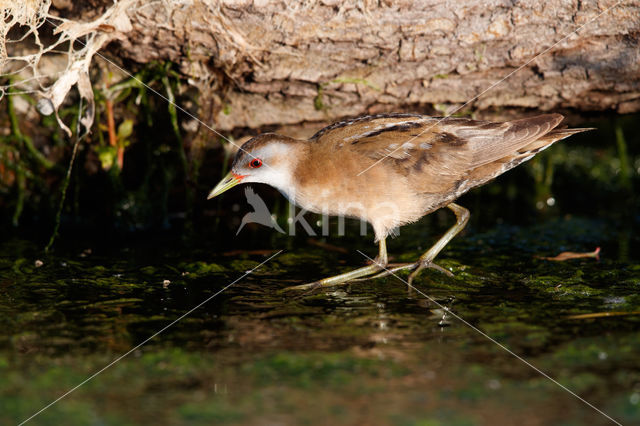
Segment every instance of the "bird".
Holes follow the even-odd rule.
[[[409,113],[387,113],[358,117],[334,123],[320,130],[307,140],[297,139],[274,133],[264,133],[252,138],[243,144],[235,155],[230,171],[209,193],[208,200],[241,183],[258,182],[275,187],[291,202],[309,211],[328,215],[358,218],[371,223],[378,246],[378,255],[371,264],[352,271],[289,288],[297,291],[337,285],[357,280],[377,278],[409,269],[408,285],[424,268],[432,268],[452,276],[449,271],[434,263],[434,259],[467,224],[471,212],[454,201],[469,190],[484,184],[533,157],[559,140],[592,128],[558,128],[564,116],[554,113],[501,122],[485,121],[459,117],[438,117]],[[455,214],[456,222],[440,239],[415,262],[388,268],[386,240],[399,227],[416,221],[441,208],[447,208]]]
[[[247,223],[258,223],[265,226],[276,229],[279,232],[284,234],[285,232],[279,225],[271,215],[268,208],[263,200],[255,193],[251,187],[247,187],[245,190],[245,194],[247,201],[254,209],[254,211],[248,213],[242,218],[241,223],[236,233],[237,236]]]

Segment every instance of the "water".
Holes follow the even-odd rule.
[[[109,238],[67,228],[52,255],[42,253],[44,236],[5,238],[0,248],[0,424],[17,424],[282,249],[280,254],[36,417],[32,424],[396,424],[400,425],[545,424],[612,424],[610,420],[495,343],[493,339],[624,425],[640,423],[640,295],[640,275],[637,202],[604,166],[603,178],[584,176],[593,166],[594,141],[587,141],[548,155],[557,156],[553,185],[535,184],[535,168],[518,170],[459,201],[473,212],[470,227],[444,250],[437,262],[456,273],[452,279],[429,269],[416,278],[414,291],[394,276],[310,293],[284,294],[281,289],[361,266],[366,260],[356,249],[373,256],[377,250],[371,236],[359,237],[357,223],[350,223],[346,237],[286,237],[265,228],[247,226],[236,239],[233,216],[240,220],[244,211],[196,224],[197,236],[176,227],[172,231],[126,234]],[[454,221],[445,211],[406,228],[388,244],[392,262],[412,261]],[[602,247],[601,260],[589,258],[555,262],[539,259],[566,251],[587,252]],[[623,314],[577,319],[571,316],[605,312]],[[598,160],[615,167],[615,151]],[[552,193],[556,204],[537,209],[537,201],[547,202]],[[242,190],[226,198],[242,204]]]

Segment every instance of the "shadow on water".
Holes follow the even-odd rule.
[[[450,310],[625,425],[640,421],[640,314],[640,277],[637,200],[632,196],[640,167],[639,141],[628,141],[628,158],[620,159],[620,145],[607,123],[598,123],[603,132],[555,147],[526,168],[520,168],[460,200],[473,211],[471,226],[442,253],[439,263],[455,272],[453,279],[428,270],[414,284],[427,298],[393,277],[304,294],[284,294],[278,290],[361,265],[365,260],[356,250],[375,253],[371,236],[359,237],[357,223],[351,223],[345,237],[287,237],[250,225],[235,239],[235,228],[202,223],[200,235],[187,239],[167,232],[102,244],[81,235],[67,235],[55,253],[44,257],[41,244],[18,238],[2,241],[0,254],[0,424],[19,422],[220,290],[282,248],[284,252],[34,419],[34,424],[313,424],[322,423],[365,424],[611,424],[609,420],[455,317]],[[402,229],[400,236],[388,243],[393,262],[414,260],[453,220],[443,211]],[[585,258],[559,262],[540,259],[566,251],[585,252],[602,247],[602,259]],[[574,319],[570,316],[607,312],[614,315]],[[631,165],[622,177],[623,163]]]

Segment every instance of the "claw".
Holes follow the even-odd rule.
[[[468,210],[454,203],[452,203],[446,206],[456,214],[456,224],[449,229],[426,253],[424,253],[416,263],[402,265],[387,269],[388,261],[386,246],[386,242],[384,238],[379,239],[379,254],[372,264],[352,271],[306,284],[285,288],[284,291],[314,290],[318,288],[341,285],[355,281],[369,280],[384,277],[405,269],[409,269],[413,270],[409,276],[407,282],[410,286],[416,275],[426,268],[433,268],[445,274],[450,277],[454,277],[451,272],[434,263],[433,260],[452,238],[462,230],[466,224],[469,218],[469,214]]]
[[[426,267],[424,268],[431,268],[436,270],[450,277],[454,277],[454,274],[450,271],[432,262],[430,262],[424,266]]]
[[[436,264],[431,261],[420,261],[418,268],[409,275],[407,282],[409,286],[411,286],[414,278],[425,268],[431,268],[436,270],[452,278],[454,275],[452,272]]]

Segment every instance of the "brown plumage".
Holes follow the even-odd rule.
[[[377,240],[381,241],[381,258],[384,240],[395,228],[414,221],[439,208],[449,206],[456,214],[460,227],[466,222],[467,210],[451,203],[471,188],[481,185],[532,157],[558,140],[589,129],[555,129],[563,118],[561,114],[549,114],[500,123],[448,117],[440,118],[411,114],[380,114],[336,123],[322,129],[308,140],[298,140],[275,134],[260,135],[245,143],[237,154],[232,167],[232,176],[227,179],[225,188],[222,182],[210,195],[214,196],[240,182],[262,182],[276,187],[295,203],[312,212],[361,218],[372,224]],[[440,252],[453,233],[436,252]]]

